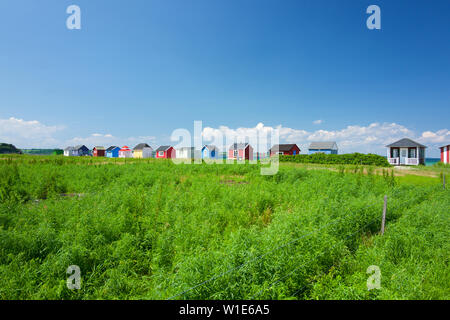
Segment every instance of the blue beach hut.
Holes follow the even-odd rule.
[[[120,147],[114,146],[110,146],[106,151],[106,156],[109,158],[118,158],[119,154]]]
[[[205,159],[217,159],[218,157],[218,150],[216,146],[212,145],[205,145],[202,149],[202,158]]]
[[[336,142],[332,141],[328,142],[312,142],[309,147],[308,149],[308,153],[311,154],[319,153],[330,154],[338,154],[338,148]]]

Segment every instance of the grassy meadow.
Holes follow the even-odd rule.
[[[169,160],[101,159],[53,156],[46,157],[18,155],[0,157],[0,299],[450,299],[449,235],[450,231],[450,191],[443,189],[438,169],[431,176],[396,175],[392,168],[282,164],[275,176],[261,176],[259,165],[241,164],[174,164]],[[81,290],[68,290],[66,268],[75,264],[81,269]],[[381,273],[381,289],[367,290],[367,268],[371,265],[379,266]],[[388,197],[385,235],[379,235],[384,195]]]

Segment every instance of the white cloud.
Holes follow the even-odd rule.
[[[419,142],[424,143],[432,143],[437,144],[435,143],[443,144],[450,143],[450,130],[445,129],[435,132],[427,131],[423,132],[421,136],[418,140]]]
[[[84,144],[89,147],[100,145],[108,146],[111,145],[124,145],[128,144],[131,146],[142,142],[151,143],[156,143],[156,137],[152,136],[141,136],[121,138],[116,137],[109,133],[104,134],[96,132],[88,136],[79,136],[66,140],[61,137],[65,127],[60,125],[54,126],[49,126],[34,120],[29,121],[12,117],[8,119],[0,119],[0,142],[9,143],[13,144],[19,148],[48,148],[63,147],[71,145],[75,145]]]
[[[386,152],[386,145],[402,138],[408,137],[428,146],[428,156],[438,156],[438,146],[450,140],[450,131],[447,129],[440,130],[435,132],[427,131],[419,135],[402,125],[395,123],[373,123],[366,126],[356,125],[348,126],[342,129],[329,131],[323,129],[310,132],[305,130],[286,127],[280,125],[276,127],[265,126],[259,122],[254,128],[242,128],[232,129],[226,126],[221,126],[218,128],[205,127],[203,130],[203,140],[214,140],[219,147],[220,136],[230,136],[235,137],[238,142],[255,140],[257,136],[263,136],[268,133],[273,133],[275,129],[279,130],[280,143],[297,143],[304,154],[307,150],[309,143],[313,141],[336,141],[338,145],[340,153],[360,152],[361,153],[372,153],[384,155]]]
[[[89,136],[85,137],[75,137],[65,142],[65,145],[72,145],[70,146],[79,145],[85,145],[90,148],[90,147],[103,145],[106,146],[111,144],[117,139],[110,134],[106,134],[94,133]]]
[[[225,149],[234,142],[248,142],[254,147],[259,143],[260,152],[264,152],[267,146],[273,144],[272,138],[275,134],[275,128],[266,126],[262,123],[258,123],[254,128],[242,128],[232,129],[226,126],[221,126],[218,128],[205,127],[202,132],[203,140],[204,143],[213,144],[223,151]],[[293,136],[292,132],[290,136]],[[304,131],[299,131],[300,133]]]
[[[339,130],[326,130],[322,129],[313,131],[284,127],[280,125],[273,127],[258,123],[255,127],[245,128],[246,127],[232,128],[224,125],[217,128],[205,127],[202,132],[204,143],[216,144],[219,148],[225,143],[226,148],[235,141],[239,142],[248,141],[253,145],[258,136],[260,143],[271,145],[270,137],[278,128],[280,143],[297,143],[303,152],[306,152],[310,141],[337,141],[340,153],[355,152],[385,154],[385,145],[402,138],[408,137],[427,146],[427,156],[439,157],[439,147],[450,142],[450,130],[446,129],[418,133],[402,125],[395,123],[373,123],[366,126],[358,125],[351,125]],[[12,143],[19,148],[45,148],[62,147],[73,145],[84,144],[90,148],[97,145],[109,146],[114,145],[122,146],[127,144],[131,147],[142,142],[149,143],[153,148],[162,143],[154,136],[143,136],[117,137],[109,133],[96,132],[87,136],[78,136],[68,140],[60,138],[65,127],[60,125],[54,126],[45,125],[36,120],[28,121],[11,117],[7,119],[0,119],[0,142]],[[223,141],[226,136],[228,140]]]
[[[139,143],[149,143],[147,144],[155,143],[157,137],[151,136],[143,136],[123,138],[113,136],[112,134],[108,134],[94,133],[89,136],[85,137],[76,137],[69,140],[65,141],[64,145],[71,145],[71,146],[83,144],[89,148],[93,148],[95,146],[103,146],[108,147],[112,145],[122,146],[127,145],[131,147]]]
[[[63,130],[64,126],[47,126],[35,120],[29,121],[12,117],[8,119],[0,119],[0,142],[11,143],[19,148],[46,147],[53,147],[58,144],[58,140],[56,134]]]
[[[319,120],[321,119],[313,121],[313,124],[318,125],[322,124],[323,122],[323,120]]]

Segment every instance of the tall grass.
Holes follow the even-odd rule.
[[[408,210],[394,223],[390,224],[384,236],[375,236],[362,242],[359,246],[355,254],[346,256],[337,266],[319,277],[311,293],[311,298],[323,299],[450,299],[450,272],[449,259],[450,245],[448,239],[450,227],[449,211],[450,199],[448,192],[440,191],[432,195],[429,200]],[[368,276],[365,272],[369,265],[378,265],[381,272],[381,289],[368,291],[365,282]]]
[[[384,194],[389,196],[387,231],[414,208],[435,206],[430,199],[443,187],[434,185],[422,186],[394,183],[387,177],[282,167],[276,176],[261,176],[259,166],[246,164],[214,165],[174,165],[171,161],[143,160],[119,164],[107,159],[47,157],[32,157],[22,156],[0,162],[0,298],[5,299],[228,299],[268,298],[277,299],[322,297],[317,291],[316,284],[322,281],[322,277],[357,253],[364,240],[378,233]],[[66,270],[69,265],[77,265],[81,268],[82,289],[72,291],[66,288]],[[433,296],[431,285],[423,290],[425,296]],[[441,270],[430,269],[430,273],[440,274]],[[432,255],[423,258],[433,260]]]

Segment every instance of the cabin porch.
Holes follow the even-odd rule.
[[[389,164],[397,166],[400,165],[415,165],[424,164],[425,161],[424,156],[424,152],[423,148],[415,147],[404,147],[406,148],[398,147],[392,147],[388,148],[388,152],[387,157]]]

